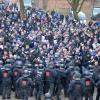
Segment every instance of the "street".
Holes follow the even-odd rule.
[[[14,97],[14,93],[12,93],[11,99],[4,99],[7,100],[22,100],[20,99],[15,99]],[[61,100],[70,100],[68,98],[64,98],[63,94],[62,96],[61,94]],[[29,100],[35,100],[33,96],[32,98],[29,98]],[[96,93],[95,91],[94,98],[93,100],[95,100]],[[0,100],[2,100],[1,96],[0,95]],[[42,98],[42,100],[43,100],[43,99]]]

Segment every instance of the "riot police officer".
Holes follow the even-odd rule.
[[[43,75],[45,88],[44,92],[46,92],[44,93],[50,92],[51,96],[53,96],[53,93],[55,81],[55,73],[53,67],[53,63],[52,62],[48,64],[48,68],[45,68]]]
[[[37,65],[38,64],[34,65],[37,66],[35,80],[35,94],[34,92],[35,96],[35,99],[37,100],[41,100],[43,93],[44,82],[43,77],[43,72],[44,70],[41,64]]]
[[[30,87],[33,86],[33,82],[32,81],[28,76],[29,75],[25,74],[23,76],[19,78],[16,82],[16,88],[19,88],[20,95],[22,100],[28,100],[30,93],[29,95],[30,91]]]
[[[28,60],[26,61],[24,66],[26,67],[23,69],[28,71],[29,79],[30,77],[33,82],[34,85],[35,83],[35,79],[36,71],[32,66],[31,64]],[[31,86],[30,91],[30,96],[32,97],[33,96],[34,86],[35,85]]]
[[[99,100],[100,96],[100,76],[99,74],[98,80],[96,84],[97,90],[96,100]]]
[[[95,83],[94,80],[93,80],[91,75],[88,70],[87,70],[84,75],[83,84],[84,82],[84,92],[85,100],[89,100],[87,99],[92,100],[93,100],[93,96]]]
[[[69,66],[65,71],[65,76],[66,74],[65,78],[66,78],[64,82],[62,81],[63,86],[64,90],[64,96],[67,97],[68,95],[67,90],[68,92],[69,85],[70,83],[73,79],[74,67],[75,66]]]
[[[79,73],[75,73],[73,77],[73,80],[70,82],[68,90],[69,98],[69,100],[83,100],[83,84],[81,80],[81,74]]]
[[[60,63],[56,63],[56,67],[55,65],[56,68],[54,68],[54,72],[55,82],[54,89],[54,93],[56,97],[56,100],[60,100],[61,99],[60,96],[62,88],[62,86],[65,87],[64,85],[66,84],[66,80],[65,77],[66,77],[65,72],[64,65]],[[63,89],[64,89],[64,88],[63,87]],[[65,83],[65,84],[64,84],[64,83]]]
[[[16,88],[16,82],[22,75],[22,66],[17,63],[19,62],[15,63],[17,64],[13,69],[13,73],[12,71],[13,75],[13,89],[15,92],[15,98],[19,98],[19,93],[18,95],[19,91],[18,93],[19,89],[20,88]]]
[[[3,62],[4,61],[0,60],[0,96],[2,93],[2,74]]]
[[[2,85],[3,89],[2,94],[2,98],[5,99],[7,97],[9,99],[11,95],[11,94],[12,80],[11,79],[12,75],[11,68],[10,70],[9,65],[5,65],[5,67],[6,68],[2,69]],[[8,68],[7,69],[7,67],[8,67]]]

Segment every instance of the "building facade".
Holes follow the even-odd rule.
[[[71,7],[70,6],[67,1],[68,0],[32,0],[36,6],[43,9],[44,8],[46,9],[44,10],[50,11],[54,10],[62,13],[65,14],[69,13]],[[82,6],[82,10],[86,15],[88,19],[91,15],[92,11],[92,10],[94,6],[100,7],[100,0],[85,0],[84,5]],[[19,0],[8,0],[14,3],[17,3],[17,5]]]

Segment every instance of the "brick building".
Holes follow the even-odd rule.
[[[40,8],[44,8],[44,1],[47,3],[47,9],[45,10],[50,11],[54,10],[60,12],[64,14],[67,14],[70,10],[70,6],[67,1],[67,0],[33,0],[31,1],[35,1],[35,5],[39,7]],[[91,15],[93,6],[95,6],[100,7],[100,0],[85,0],[84,4],[82,8],[82,10],[87,16],[88,19]],[[13,3],[15,3],[13,2],[18,3],[18,0],[9,0],[12,1]]]
[[[70,6],[67,1],[68,0],[48,0],[47,9],[48,10],[50,11],[55,10],[60,12],[64,14],[68,13],[69,12],[71,7]],[[95,6],[100,7],[100,0],[85,0],[84,4],[82,8],[82,10],[87,16],[88,19],[91,15],[93,6]],[[38,4],[37,5],[41,8],[43,8],[43,0],[38,0]]]

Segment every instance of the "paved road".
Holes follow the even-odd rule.
[[[11,99],[4,99],[7,100],[22,100],[20,99],[15,99],[14,97],[14,93],[12,93]],[[68,100],[66,97],[65,99],[62,93],[61,98],[63,100]],[[32,98],[29,98],[29,100],[35,100],[33,96]],[[0,100],[2,100],[2,97],[0,95]],[[43,100],[43,98],[41,99]]]
[[[14,93],[12,93],[11,99],[4,99],[7,100],[22,100],[20,99],[15,99],[14,97]],[[61,100],[70,100],[68,98],[64,98],[63,94],[62,96],[61,94]],[[29,98],[29,100],[35,100],[33,96],[32,98]],[[94,98],[93,100],[95,100],[96,93],[95,91]],[[2,100],[1,96],[0,95],[0,100]],[[42,98],[42,100],[43,100],[43,99]]]

